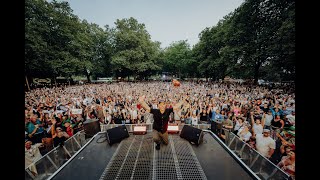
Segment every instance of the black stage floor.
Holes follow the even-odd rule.
[[[154,150],[154,144],[152,140],[152,132],[145,135],[133,135],[119,143],[109,146],[106,141],[99,143],[105,139],[103,134],[98,134],[88,145],[57,173],[51,178],[55,180],[71,180],[120,179],[203,179],[228,180],[239,179],[243,180],[250,179],[256,179],[253,175],[236,160],[218,141],[216,136],[206,132],[203,139],[203,143],[198,146],[191,144],[184,139],[180,138],[178,134],[169,135],[169,145],[162,145],[160,151]]]

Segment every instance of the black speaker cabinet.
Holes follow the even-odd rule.
[[[222,131],[222,121],[213,120],[211,123],[211,131],[217,135],[220,135]]]
[[[93,137],[93,136],[101,131],[100,124],[98,119],[87,119],[84,123],[83,121],[83,125],[85,133],[85,138],[89,138]]]
[[[128,137],[129,137],[129,133],[125,125],[121,125],[123,126],[120,126],[110,129],[107,130],[106,135],[107,140],[110,146],[111,145],[115,143],[121,142],[124,139]]]
[[[180,134],[180,137],[185,139],[191,143],[194,144],[198,145],[202,143],[203,141],[203,132],[202,130],[188,125],[184,125],[184,126]]]

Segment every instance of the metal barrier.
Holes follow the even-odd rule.
[[[262,155],[257,151],[253,149],[246,143],[233,133],[225,130],[225,134],[229,134],[228,135],[226,139],[226,144],[251,170],[258,176],[262,179],[271,180],[269,179],[276,180],[291,179],[290,175],[287,174],[277,166],[268,159]]]
[[[56,147],[49,152],[40,159],[37,161],[29,165],[25,170],[25,179],[35,179],[39,180],[46,179],[49,177],[57,170],[82,147],[86,144],[87,140],[86,141],[84,131],[80,131],[71,137],[67,139],[64,143],[64,146],[60,146]]]

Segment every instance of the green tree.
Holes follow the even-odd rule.
[[[164,52],[163,71],[168,72],[179,75],[177,76],[179,77],[186,77],[194,74],[194,68],[191,66],[194,65],[195,61],[192,56],[192,52],[189,45],[186,40],[181,40],[183,41],[178,41],[173,43],[168,47],[164,49]]]
[[[115,23],[116,27],[113,31],[114,45],[114,54],[111,61],[111,64],[117,76],[121,76],[123,77],[127,76],[132,75],[136,78],[138,76],[142,76],[149,73],[148,72],[156,70],[160,68],[155,62],[156,58],[157,51],[159,48],[159,44],[156,42],[152,42],[149,34],[146,30],[144,24],[140,24],[137,20],[131,17],[132,18],[117,20]]]

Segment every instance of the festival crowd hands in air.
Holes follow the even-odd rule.
[[[174,112],[171,118],[171,122],[188,123],[194,124],[203,123],[210,123],[210,119],[215,119],[216,116],[232,120],[233,124],[232,129],[237,127],[237,133],[249,143],[257,133],[263,133],[255,122],[264,123],[263,128],[273,128],[271,121],[282,130],[285,125],[293,126],[295,123],[294,113],[295,105],[295,97],[294,93],[286,92],[281,89],[273,89],[271,90],[266,87],[251,87],[238,84],[225,84],[217,83],[213,84],[205,83],[183,82],[179,87],[175,87],[169,82],[142,82],[136,83],[95,84],[35,89],[25,93],[25,112],[26,134],[26,141],[30,141],[34,144],[39,143],[51,138],[55,140],[54,145],[60,145],[66,138],[70,137],[82,128],[82,123],[87,119],[99,119],[101,124],[111,124],[109,123],[121,124],[150,123],[147,112],[143,109],[139,103],[139,98],[143,97],[145,102],[151,107],[156,108],[159,100],[165,101],[167,107],[172,107],[179,102],[185,100],[181,108]],[[241,123],[249,124],[248,128],[243,128]],[[287,138],[280,130],[276,132],[282,133],[282,137]],[[276,137],[277,134],[271,134],[272,138]],[[253,123],[251,118],[252,114],[254,114]],[[244,131],[253,132],[249,134]],[[285,138],[282,142],[288,141]],[[255,147],[253,142],[251,147]],[[255,127],[254,131],[251,126]]]

